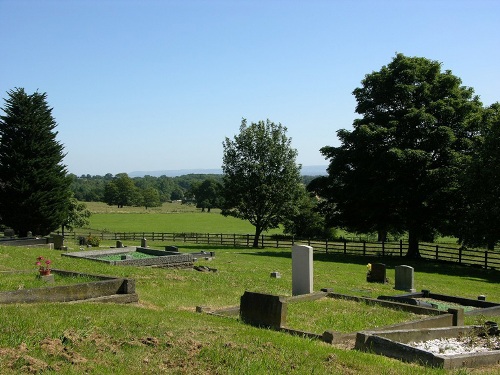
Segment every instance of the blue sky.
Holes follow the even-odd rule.
[[[46,92],[58,126],[58,140],[64,144],[67,155],[64,160],[69,172],[79,175],[161,170],[221,168],[224,139],[238,133],[242,117],[251,122],[268,119],[286,126],[294,148],[298,150],[297,162],[306,165],[327,165],[319,150],[323,146],[338,146],[336,130],[351,129],[356,104],[352,92],[366,75],[389,63],[397,52],[410,56],[420,56],[442,62],[442,66],[461,78],[464,85],[472,87],[486,106],[500,100],[500,2],[495,0],[370,0],[302,0],[215,0],[143,1],[119,0],[0,0],[0,95],[2,108],[9,89],[22,86],[29,92]]]

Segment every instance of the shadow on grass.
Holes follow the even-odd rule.
[[[369,263],[384,263],[388,269],[400,265],[405,265],[413,267],[417,272],[436,274],[459,277],[467,279],[480,279],[492,283],[500,283],[500,271],[491,269],[485,270],[484,268],[477,266],[461,265],[456,263],[441,261],[436,261],[429,259],[412,259],[404,257],[388,256],[384,257],[370,256],[345,255],[342,253],[325,253],[313,252],[314,261],[325,262],[330,262],[346,264],[353,264],[366,265]],[[240,254],[270,257],[291,258],[291,251],[282,251],[256,250],[254,251],[246,251]]]

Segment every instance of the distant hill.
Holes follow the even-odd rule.
[[[178,170],[171,170],[149,171],[136,171],[128,173],[129,177],[143,177],[147,175],[157,177],[164,175],[168,177],[174,177],[186,175],[191,174],[222,174],[222,169],[182,169]],[[304,176],[314,176],[325,175],[327,174],[326,170],[327,166],[303,166],[300,173]]]

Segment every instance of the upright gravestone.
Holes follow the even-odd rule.
[[[118,240],[116,242],[116,248],[123,248],[123,244],[122,241]]]
[[[298,295],[313,293],[313,249],[311,246],[303,245],[293,245],[292,250],[292,295]]]
[[[367,276],[367,281],[370,282],[382,283],[386,283],[386,264],[376,263],[371,265],[371,269],[368,275]]]
[[[145,238],[141,239],[141,246],[142,248],[146,248],[147,246],[147,240],[148,239]]]
[[[395,290],[401,290],[409,292],[415,292],[416,290],[414,287],[414,271],[413,267],[405,265],[395,266]]]

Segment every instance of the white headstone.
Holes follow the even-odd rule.
[[[395,290],[403,290],[409,292],[415,292],[416,290],[414,287],[414,271],[413,267],[405,265],[395,266]]]
[[[298,295],[313,293],[313,249],[311,246],[303,245],[293,245],[292,250],[292,295]]]

